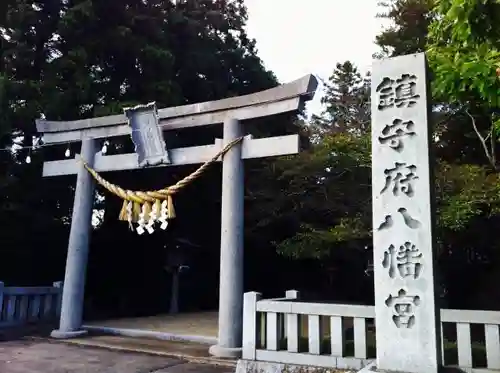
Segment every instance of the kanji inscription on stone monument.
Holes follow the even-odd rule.
[[[393,149],[397,151],[402,151],[404,146],[405,137],[410,137],[415,135],[414,128],[414,123],[410,120],[404,121],[400,119],[394,119],[391,124],[385,125],[381,132],[381,135],[377,138],[381,144],[387,144]]]
[[[374,62],[372,74],[372,167],[373,223],[376,329],[384,332],[377,334],[377,369],[383,371],[396,371],[414,373],[437,373],[441,357],[440,348],[439,312],[436,306],[434,285],[431,188],[426,67],[425,54],[413,54]]]
[[[384,268],[388,269],[388,274],[393,279],[397,272],[402,277],[412,276],[416,279],[418,278],[422,269],[422,254],[418,248],[412,243],[408,241],[396,248],[392,243],[384,254],[382,263]]]

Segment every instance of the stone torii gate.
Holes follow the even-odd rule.
[[[125,110],[125,114],[72,121],[57,121],[37,120],[36,125],[46,144],[81,142],[81,152],[71,159],[44,162],[43,177],[77,174],[77,178],[66,265],[59,329],[53,331],[51,336],[55,338],[70,338],[85,335],[82,325],[84,290],[95,185],[94,179],[80,160],[84,161],[97,172],[121,171],[152,167],[197,164],[211,160],[224,146],[244,135],[241,121],[301,110],[306,101],[312,99],[317,87],[317,81],[314,76],[308,75],[293,82],[252,94],[213,101],[156,110],[154,103]],[[236,357],[241,354],[242,338],[243,272],[243,213],[244,195],[243,160],[247,159],[295,154],[299,152],[299,135],[288,135],[253,140],[249,135],[223,155],[221,225],[220,280],[218,344],[210,348],[210,354],[220,357]],[[166,149],[162,132],[223,123],[223,139],[215,139],[215,144],[172,149]],[[97,142],[113,137],[131,135],[137,152],[129,154],[107,155],[98,150]]]

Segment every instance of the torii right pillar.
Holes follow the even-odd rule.
[[[437,304],[434,268],[435,264],[433,192],[433,180],[430,163],[430,137],[427,70],[426,58],[423,53],[402,56],[375,61],[372,70],[371,106],[372,114],[372,185],[373,207],[373,239],[376,329],[376,370],[415,373],[437,373],[442,364],[441,353],[440,311]]]
[[[240,357],[242,352],[243,302],[243,271],[244,249],[243,245],[244,227],[244,173],[242,155],[242,143],[240,142],[232,147],[223,157],[222,174],[221,228],[220,276],[218,334],[218,344],[210,347],[210,354],[217,357],[230,358]],[[223,135],[225,145],[243,135],[242,123],[235,119],[229,119],[224,122]]]

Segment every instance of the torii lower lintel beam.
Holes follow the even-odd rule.
[[[299,151],[299,135],[288,135],[257,139],[245,138],[242,144],[242,159],[248,159],[297,154]],[[211,145],[188,147],[169,150],[169,156],[171,160],[171,164],[163,164],[153,167],[159,167],[181,165],[197,164],[206,162],[222,149],[223,145],[222,139],[216,139],[215,145]],[[95,155],[94,168],[97,172],[102,172],[141,169],[138,165],[138,155],[134,153],[104,156],[100,152]],[[48,177],[77,174],[79,167],[79,155],[73,159],[50,161],[45,162],[43,168],[43,176]]]

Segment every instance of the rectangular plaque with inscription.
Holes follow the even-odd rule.
[[[132,130],[131,133],[132,140],[135,146],[135,150],[138,155],[138,165],[141,167],[158,165],[164,163],[168,164],[170,161],[163,137],[163,134],[158,125],[158,117],[156,103],[150,103],[146,105],[140,105],[130,108],[125,108],[124,112],[128,119]]]
[[[372,161],[373,233],[376,327],[377,356],[377,369],[383,371],[397,371],[413,373],[436,373],[441,365],[439,315],[435,299],[432,211],[427,90],[426,61],[424,53],[374,61],[372,76]]]

